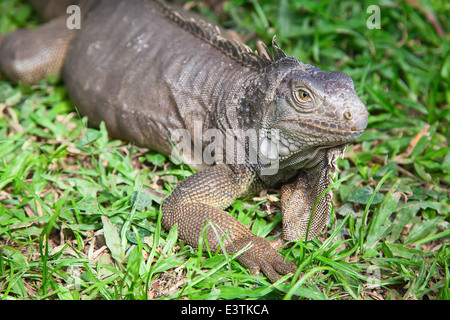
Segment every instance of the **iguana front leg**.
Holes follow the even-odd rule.
[[[162,224],[164,228],[169,229],[178,224],[178,236],[190,246],[197,247],[206,221],[210,221],[215,227],[207,226],[206,233],[208,244],[211,250],[220,249],[220,241],[223,241],[223,246],[228,254],[233,254],[250,244],[250,248],[240,255],[237,259],[242,265],[251,270],[252,274],[257,274],[261,270],[272,282],[280,278],[278,273],[283,274],[293,273],[297,270],[295,264],[286,259],[271,246],[267,240],[254,234],[240,222],[224,211],[236,198],[244,196],[249,192],[253,182],[253,174],[244,166],[236,166],[232,167],[220,164],[199,172],[183,180],[166,199],[162,206]]]
[[[295,182],[283,186],[281,190],[282,194],[281,198],[281,202],[283,218],[283,239],[286,241],[298,241],[301,235],[303,240],[315,238],[324,228],[327,222],[332,200],[331,190],[323,194],[325,190],[329,187],[332,181],[330,174],[336,170],[336,160],[342,152],[342,147],[328,150],[326,154],[326,159],[310,170],[300,171]]]

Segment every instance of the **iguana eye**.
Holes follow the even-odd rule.
[[[308,92],[303,90],[300,90],[298,91],[299,97],[302,101],[306,101],[310,99],[309,93]]]
[[[309,101],[311,98],[311,94],[307,91],[303,89],[299,89],[294,91],[294,100],[295,100],[300,103]]]

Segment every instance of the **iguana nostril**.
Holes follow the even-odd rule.
[[[351,128],[352,131],[359,131],[363,130],[367,127],[368,121],[368,119],[367,114],[362,116],[361,116],[356,119],[353,124]]]
[[[343,115],[345,119],[349,120],[353,119],[353,116],[351,112],[347,111],[343,113]]]

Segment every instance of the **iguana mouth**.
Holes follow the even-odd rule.
[[[321,125],[317,123],[312,123],[297,121],[282,121],[288,123],[294,123],[311,130],[310,133],[317,132],[322,132],[327,134],[346,135],[350,134],[353,135],[362,134],[366,128],[363,126],[359,126],[358,123],[350,127],[343,125]]]

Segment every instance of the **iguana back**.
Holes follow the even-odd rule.
[[[242,90],[244,83],[254,71],[250,70],[182,28],[167,17],[158,5],[132,0],[103,0],[87,15],[82,24],[82,29],[72,42],[65,62],[64,79],[76,107],[94,124],[105,121],[109,131],[114,137],[119,137],[167,154],[173,151],[169,139],[176,129],[186,129],[194,136],[194,123],[197,121],[206,127],[216,127],[218,109],[225,104],[220,102]]]

